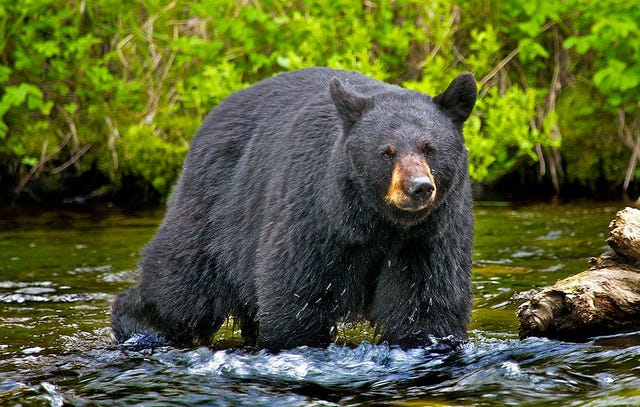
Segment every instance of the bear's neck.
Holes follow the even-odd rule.
[[[340,235],[341,239],[349,244],[364,244],[374,236],[380,225],[380,220],[375,211],[370,205],[364,202],[356,184],[351,177],[352,169],[344,147],[344,143],[338,140],[331,153],[331,157],[328,158],[329,167],[324,181],[326,190],[322,204],[334,232]]]

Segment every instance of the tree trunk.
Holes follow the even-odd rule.
[[[640,210],[630,208],[618,212],[609,226],[610,234],[607,242],[613,250],[591,260],[592,266],[589,270],[559,281],[553,286],[543,289],[518,308],[517,315],[520,320],[520,337],[539,336],[567,340],[580,341],[591,337],[640,330]]]

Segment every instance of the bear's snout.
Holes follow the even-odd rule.
[[[423,200],[427,200],[433,192],[435,188],[430,178],[425,176],[417,177],[410,180],[407,186],[405,193],[410,196]]]
[[[436,185],[428,163],[423,159],[411,155],[407,157],[401,157],[394,165],[385,199],[390,204],[399,209],[412,212],[419,211],[429,206],[435,199],[436,189]]]

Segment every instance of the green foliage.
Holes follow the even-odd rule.
[[[0,100],[0,119],[4,117],[9,110],[13,108],[25,105],[26,109],[30,111],[38,111],[44,115],[48,115],[53,107],[53,102],[49,101],[45,102],[43,99],[43,93],[38,87],[28,83],[21,83],[18,85],[4,87],[4,94]],[[0,139],[5,138],[8,131],[8,127],[4,121],[0,120]]]
[[[636,111],[640,95],[640,9],[636,4],[620,1],[611,1],[607,3],[608,7],[604,7],[585,1],[583,5],[583,18],[581,22],[581,32],[566,39],[564,45],[569,48],[574,48],[579,55],[585,55],[589,52],[593,53],[589,59],[590,65],[589,73],[595,87],[604,96],[607,103],[613,109],[620,107],[628,111]]]
[[[604,103],[580,104],[584,100],[597,100],[598,97],[592,89],[583,85],[575,87],[572,92],[565,95],[559,100],[558,110],[565,113],[559,118],[559,123],[563,131],[563,152],[567,177],[570,182],[595,188],[598,181],[620,179],[624,173],[626,162],[619,157],[626,157],[624,145],[617,140],[618,136],[613,130],[610,115],[607,110],[608,106]]]
[[[488,181],[494,180],[503,174],[504,169],[513,168],[518,161],[526,157],[536,159],[534,152],[534,144],[541,136],[539,131],[530,129],[529,121],[535,116],[536,96],[534,91],[524,92],[519,87],[511,86],[503,95],[499,94],[497,88],[492,88],[478,101],[476,113],[470,117],[465,129],[467,143],[470,153],[470,173],[472,178],[477,180]],[[490,137],[499,133],[500,137]]]
[[[620,0],[593,3],[586,0],[490,2],[486,0],[444,1],[398,0],[391,2],[366,2],[351,0],[282,1],[178,0],[168,3],[157,0],[72,2],[18,0],[0,3],[0,171],[9,174],[18,190],[41,176],[51,185],[60,178],[98,170],[116,190],[125,179],[134,179],[166,196],[179,171],[190,141],[206,112],[232,92],[280,72],[314,65],[349,69],[431,94],[442,91],[458,72],[472,71],[480,82],[481,94],[476,108],[466,127],[473,179],[480,182],[493,182],[525,161],[553,161],[545,152],[560,148],[569,182],[588,183],[601,176],[619,184],[627,158],[617,146],[604,146],[590,136],[588,128],[568,121],[568,117],[588,123],[590,103],[604,103],[608,108],[599,110],[597,127],[610,136],[620,133],[615,120],[623,112],[628,130],[637,116],[640,90],[640,8]],[[594,146],[588,160],[575,150],[586,144]],[[600,172],[585,169],[586,162],[599,164]]]
[[[155,127],[151,122],[135,126],[131,126],[123,138],[123,156],[128,164],[131,173],[148,181],[155,190],[165,195],[169,193],[172,185],[179,174],[188,146],[169,143],[157,135]]]

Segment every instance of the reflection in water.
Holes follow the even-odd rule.
[[[68,212],[61,216],[49,213],[26,217],[0,217],[0,397],[5,405],[220,405],[224,406],[389,405],[536,405],[561,406],[640,405],[640,333],[599,338],[580,344],[538,339],[518,340],[514,311],[524,297],[518,293],[549,284],[586,268],[586,259],[605,250],[604,241],[608,223],[618,208],[589,206],[532,206],[520,208],[476,205],[476,235],[474,266],[474,308],[470,340],[462,345],[439,341],[431,346],[406,350],[365,341],[351,348],[334,344],[326,349],[299,348],[275,354],[249,349],[177,349],[149,342],[141,346],[114,346],[109,327],[108,307],[113,295],[134,283],[139,249],[151,238],[162,216],[162,211],[127,213],[112,208],[98,212]],[[350,338],[368,337],[367,328]],[[230,326],[226,335],[234,336]]]

